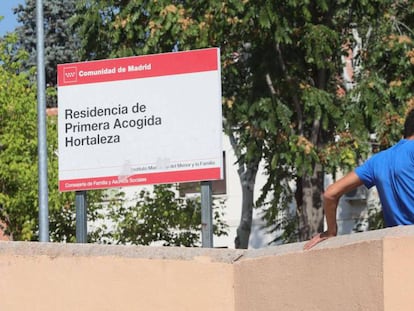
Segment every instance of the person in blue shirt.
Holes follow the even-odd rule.
[[[363,164],[334,183],[329,186],[324,193],[323,198],[323,206],[325,213],[327,224],[327,230],[315,236],[305,244],[304,249],[306,250],[311,248],[324,240],[337,235],[337,229],[336,214],[338,202],[342,195],[364,184],[368,189],[376,185],[383,211],[384,222],[387,227],[414,224],[414,108],[407,115],[404,125],[404,137],[395,145],[374,155]]]

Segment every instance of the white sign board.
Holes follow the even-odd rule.
[[[70,191],[153,184],[222,179],[222,126],[220,61],[219,48],[198,50],[58,65],[58,83],[59,187],[60,191]]]

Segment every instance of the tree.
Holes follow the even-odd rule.
[[[352,116],[358,119],[370,133],[376,133],[376,146],[379,150],[387,148],[399,140],[402,134],[402,125],[407,111],[414,107],[414,99],[412,93],[414,81],[413,75],[414,65],[414,7],[407,5],[407,1],[392,1],[375,22],[371,20],[364,20],[359,29],[361,46],[357,59],[360,65],[355,75],[355,87],[350,94],[350,101],[363,112],[360,116],[356,114]]]
[[[355,75],[354,80],[355,87],[350,94],[350,102],[354,104],[355,109],[359,109],[362,113],[350,116],[365,125],[366,135],[372,134],[372,153],[385,149],[397,142],[402,136],[402,128],[406,113],[414,107],[413,87],[414,59],[414,8],[405,1],[392,1],[386,8],[382,14],[375,20],[363,20],[354,31],[354,48],[358,52],[354,54]],[[384,224],[381,210],[373,209],[369,215],[369,229],[383,228]]]
[[[31,239],[35,226],[33,214],[35,213],[35,204],[37,197],[35,189],[19,196],[19,190],[35,183],[33,177],[37,174],[36,169],[35,154],[37,147],[34,136],[36,132],[35,123],[36,125],[34,109],[35,93],[27,84],[26,77],[21,74],[15,75],[7,70],[19,69],[17,65],[9,63],[7,58],[2,57],[3,64],[0,68],[0,77],[1,129],[0,138],[1,144],[0,163],[1,171],[0,175],[1,191],[0,198],[1,209],[0,218],[6,226],[6,233],[13,239]],[[10,39],[6,39],[0,43],[0,55],[4,55],[11,43]],[[13,209],[20,209],[17,214],[13,213]],[[28,118],[21,118],[27,114]],[[22,121],[19,125],[20,117]]]
[[[152,243],[161,243],[165,246],[200,246],[201,222],[201,209],[200,198],[189,198],[185,199],[178,197],[172,185],[155,185],[153,191],[143,190],[132,200],[136,204],[130,207],[124,201],[115,208],[111,208],[109,214],[110,219],[114,221],[115,230],[112,234],[112,240],[119,244],[131,243],[141,245],[149,245]],[[219,207],[214,208],[214,218],[215,222],[213,231],[216,236],[226,235],[226,224],[222,222],[222,215]]]
[[[298,236],[291,236],[286,238],[304,240],[322,229],[320,195],[323,190],[321,177],[325,171],[335,175],[337,169],[346,171],[354,167],[372,152],[370,138],[375,133],[382,149],[399,139],[401,132],[401,121],[410,104],[412,83],[410,57],[412,29],[412,8],[404,1],[369,1],[361,2],[335,1],[317,1],[310,4],[303,2],[291,2],[283,8],[276,21],[284,20],[285,36],[273,37],[275,61],[280,70],[272,72],[274,92],[290,111],[292,117],[289,128],[285,127],[267,143],[269,156],[265,156],[269,175],[286,167],[296,183],[295,197],[297,204]],[[347,82],[342,74],[345,64],[343,59],[351,52],[354,76]],[[268,25],[269,32],[284,28],[272,24],[273,18],[262,19],[262,26]],[[283,177],[283,173],[277,175],[270,189],[277,190]],[[267,210],[266,217],[275,221],[274,207]],[[353,84],[353,89],[349,90],[347,84]],[[276,11],[270,7],[269,12]]]
[[[76,52],[79,48],[78,37],[72,33],[68,23],[69,18],[74,14],[75,6],[76,1],[72,0],[65,1],[49,0],[43,0],[44,22],[45,67],[46,83],[49,88],[47,99],[47,107],[56,107],[57,103],[55,91],[57,84],[57,66],[58,64],[78,61],[78,56]],[[36,0],[27,0],[24,5],[20,4],[13,10],[17,16],[17,20],[21,25],[16,28],[16,32],[18,37],[17,49],[23,49],[29,53],[29,57],[23,63],[23,70],[28,70],[36,65]]]
[[[38,240],[38,176],[36,89],[29,77],[34,74],[34,69],[29,70],[23,69],[22,62],[29,56],[23,51],[15,52],[16,34],[11,34],[0,40],[0,163],[0,219],[4,226],[5,233],[13,240]],[[57,117],[48,117],[47,122],[48,144],[48,177],[50,237],[52,241],[75,241],[75,222],[74,193],[59,193],[57,183],[58,179],[57,138]],[[102,192],[92,192],[89,197],[90,205],[88,218],[93,221],[99,217],[98,211],[100,206],[97,202],[102,202]],[[91,232],[92,237],[98,232]]]

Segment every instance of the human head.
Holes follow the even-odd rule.
[[[404,127],[404,138],[406,138],[410,137],[414,135],[414,109],[413,107],[408,113],[405,120]]]

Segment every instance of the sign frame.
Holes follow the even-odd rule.
[[[220,66],[220,50],[216,48],[196,50],[65,64],[58,65],[58,101],[59,105],[58,124],[59,150],[59,191],[78,191],[153,184],[216,180],[223,178],[222,147],[221,77]]]

